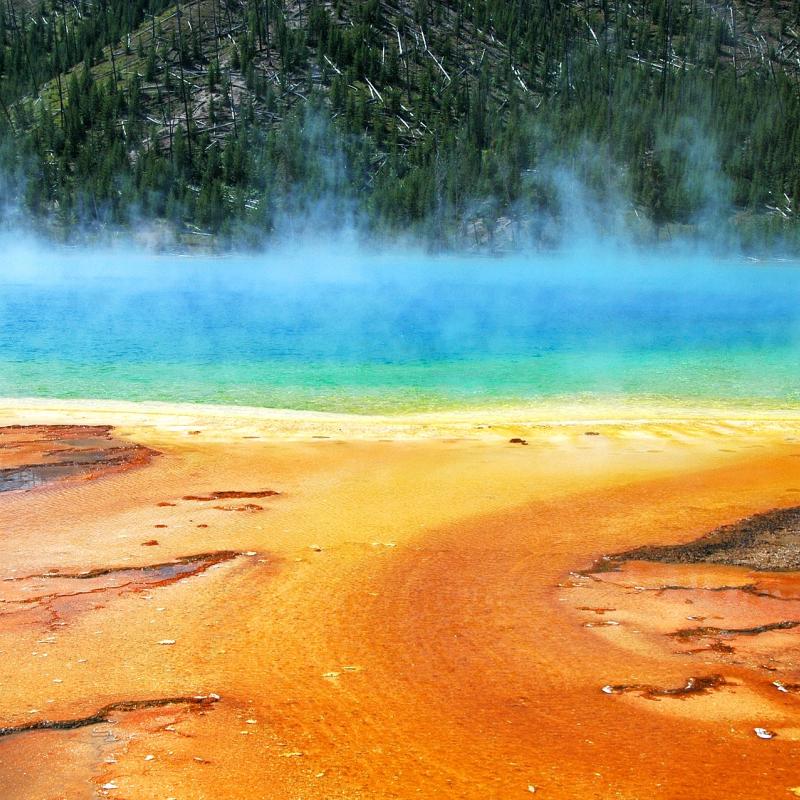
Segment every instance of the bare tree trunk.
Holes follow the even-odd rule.
[[[181,87],[184,108],[188,150],[190,162],[193,162],[192,147],[192,134],[190,124],[190,119],[183,65],[183,54],[184,50],[181,19],[182,16],[181,3],[178,1],[176,13],[178,26],[179,50],[179,60]]]

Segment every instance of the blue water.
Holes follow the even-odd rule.
[[[202,402],[360,412],[386,412],[494,404],[517,404],[557,398],[581,401],[635,399],[686,404],[708,402],[782,407],[800,404],[800,270],[792,264],[756,264],[694,256],[584,252],[508,259],[440,258],[400,253],[378,255],[336,248],[216,259],[136,255],[125,249],[97,252],[7,246],[0,274],[0,395]]]

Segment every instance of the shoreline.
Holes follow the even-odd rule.
[[[684,428],[724,426],[754,430],[768,429],[793,429],[800,425],[800,409],[758,408],[742,406],[687,405],[633,402],[613,405],[607,402],[543,402],[517,407],[493,406],[394,414],[364,414],[228,405],[94,399],[22,398],[0,397],[0,425],[66,422],[124,425],[179,431],[187,428],[245,433],[249,431],[282,439],[322,437],[364,439],[378,438],[427,439],[458,435],[473,438],[501,438],[508,433],[546,429],[568,431],[586,426],[627,430],[657,426]]]

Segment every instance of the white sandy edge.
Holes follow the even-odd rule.
[[[621,403],[614,406],[592,403],[545,402],[517,408],[495,407],[476,408],[396,415],[366,415],[236,406],[181,403],[31,398],[0,398],[0,424],[100,424],[184,433],[195,431],[221,438],[250,435],[278,439],[311,439],[317,437],[341,439],[422,439],[453,437],[494,439],[543,429],[580,429],[581,434],[590,427],[628,431],[658,427],[766,430],[774,432],[796,432],[800,427],[800,409],[770,409],[700,406],[675,406]]]

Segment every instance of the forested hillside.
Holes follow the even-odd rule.
[[[800,186],[800,1],[608,0],[212,0],[0,0],[0,156],[7,214],[63,235],[86,230],[153,227],[176,232],[181,241],[207,240],[238,246],[258,243],[277,230],[304,223],[314,229],[352,225],[370,235],[418,235],[434,244],[470,247],[550,246],[586,226],[631,233],[645,242],[681,235],[735,237],[751,248],[796,241]]]

